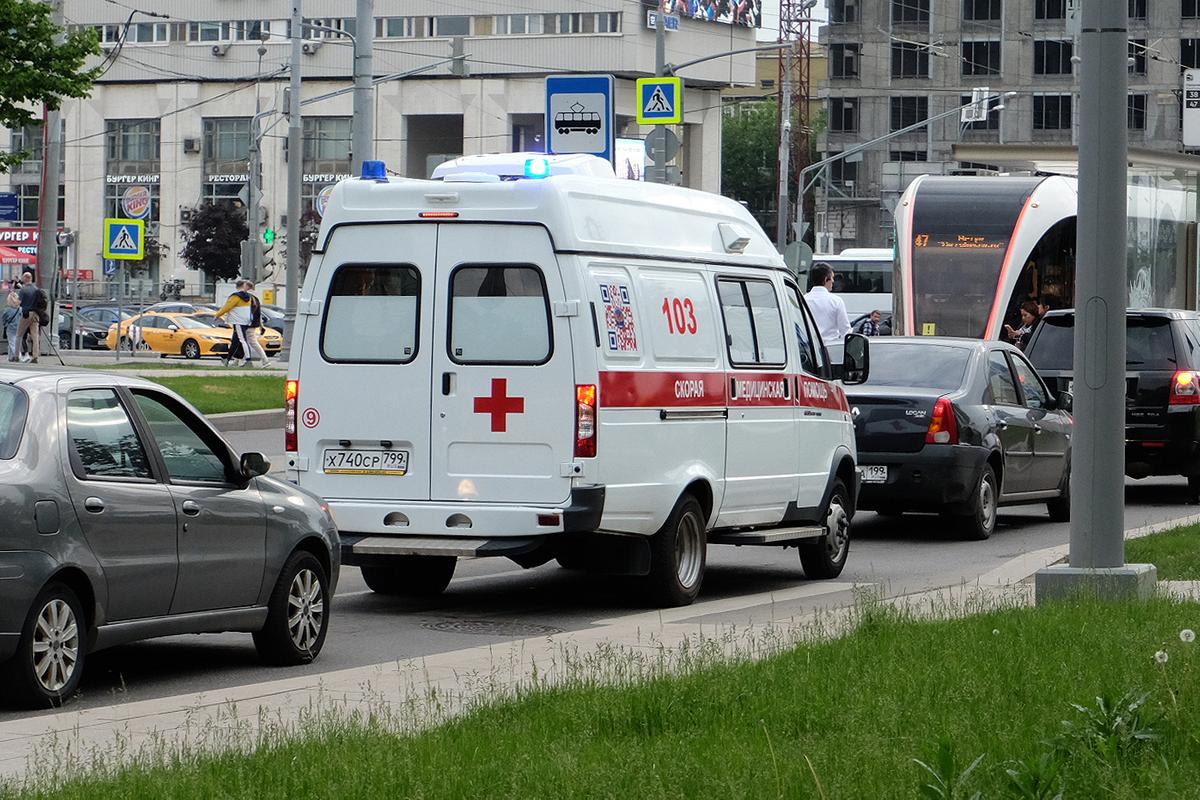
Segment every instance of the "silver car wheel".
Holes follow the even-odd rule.
[[[686,589],[691,589],[699,579],[702,567],[705,543],[703,523],[692,513],[686,513],[681,516],[677,527],[675,544],[677,577],[680,585]]]
[[[850,541],[850,519],[842,503],[842,498],[835,495],[831,501],[826,520],[828,532],[825,540],[827,549],[831,559],[835,562],[839,561],[843,558]]]
[[[42,689],[50,693],[60,692],[73,679],[79,658],[79,633],[78,624],[71,606],[62,599],[55,598],[47,602],[38,613],[34,627],[32,640],[33,668],[37,680]]]
[[[995,527],[998,511],[994,482],[986,476],[980,482],[978,504],[980,525],[989,532]]]
[[[312,650],[318,640],[322,627],[324,616],[324,605],[323,590],[319,578],[310,569],[302,569],[296,573],[291,583],[288,596],[288,628],[293,644],[301,651],[308,652]]]

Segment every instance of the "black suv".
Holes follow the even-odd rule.
[[[1161,475],[1181,475],[1187,477],[1190,500],[1200,498],[1200,312],[1166,309],[1140,309],[1127,311],[1125,474],[1135,479]],[[1073,375],[1073,338],[1075,319],[1073,310],[1050,311],[1035,330],[1024,352],[1054,391],[1071,390]]]

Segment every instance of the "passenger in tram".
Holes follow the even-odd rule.
[[[1024,301],[1020,307],[1021,327],[1014,329],[1011,325],[1005,324],[1004,331],[1011,343],[1023,350],[1030,334],[1040,320],[1038,304],[1032,301]]]

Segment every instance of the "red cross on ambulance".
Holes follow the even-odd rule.
[[[502,433],[507,432],[507,414],[523,414],[525,409],[525,399],[521,397],[509,397],[507,391],[507,378],[492,378],[491,383],[491,397],[474,397],[474,414],[491,414],[491,431]]]

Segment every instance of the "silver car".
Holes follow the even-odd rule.
[[[173,634],[232,631],[251,632],[262,659],[285,666],[309,662],[318,655],[325,638],[341,558],[337,530],[326,506],[310,493],[266,476],[270,465],[260,453],[238,456],[202,416],[171,391],[148,381],[84,371],[41,371],[0,369],[0,695],[21,706],[44,707],[62,703],[76,692],[88,653],[131,641]]]

